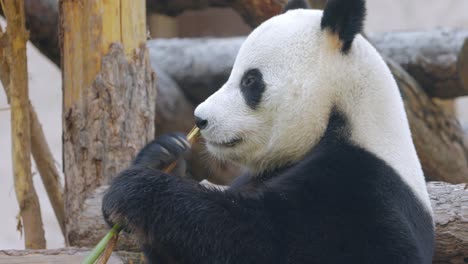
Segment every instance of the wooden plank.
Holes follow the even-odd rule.
[[[72,248],[70,249],[64,248],[66,249],[44,250],[8,250],[0,251],[0,264],[60,264],[64,263],[71,264],[80,264],[84,259],[89,252],[89,250],[77,249]],[[125,263],[124,259],[114,253],[109,260],[107,264],[121,264]]]

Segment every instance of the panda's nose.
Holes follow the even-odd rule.
[[[196,126],[200,129],[205,129],[208,125],[208,120],[200,118],[201,117],[195,116],[195,122]]]

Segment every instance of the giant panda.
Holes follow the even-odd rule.
[[[329,0],[324,11],[300,9],[291,10],[267,20],[250,34],[241,47],[227,83],[195,109],[196,121],[210,153],[216,158],[245,166],[250,172],[239,177],[225,190],[205,186],[177,175],[170,175],[160,170],[171,161],[182,157],[189,147],[185,137],[179,134],[165,135],[148,144],[137,156],[130,167],[115,178],[103,200],[103,214],[109,224],[118,223],[138,236],[149,263],[297,263],[430,264],[433,253],[434,227],[430,204],[422,170],[412,139],[402,100],[395,81],[383,60],[369,42],[360,34],[366,12],[364,0]],[[298,1],[293,1],[287,7],[305,7]]]

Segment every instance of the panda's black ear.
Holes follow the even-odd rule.
[[[308,4],[305,0],[289,0],[285,6],[284,6],[282,14],[290,10],[299,9],[308,9],[310,8]]]
[[[328,0],[324,10],[321,25],[322,30],[327,30],[336,37],[338,38],[341,50],[345,54],[350,50],[353,41],[356,35],[362,31],[366,12],[365,0]]]

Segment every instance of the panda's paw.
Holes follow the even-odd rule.
[[[185,174],[185,158],[187,157],[190,150],[190,144],[187,140],[185,135],[181,133],[169,133],[161,136],[146,145],[138,154],[132,164],[147,166],[155,169],[162,170],[177,160],[176,174],[180,175]]]
[[[128,208],[128,196],[123,195],[128,191],[124,189],[120,179],[119,183],[115,183],[115,180],[106,192],[103,198],[101,208],[103,217],[106,223],[111,227],[118,223],[120,227],[125,229],[127,226],[127,221],[125,213]]]
[[[139,214],[145,204],[141,202],[146,200],[145,193],[145,186],[150,186],[160,173],[150,168],[134,165],[132,165],[118,174],[114,179],[104,195],[102,202],[102,214],[104,219],[109,226],[113,226],[114,224],[118,224],[127,231],[130,224],[134,224],[136,219],[134,216]]]

